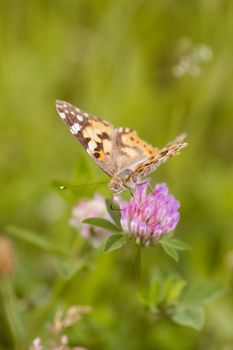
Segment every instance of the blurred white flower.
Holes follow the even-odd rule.
[[[100,194],[95,194],[94,198],[89,200],[84,200],[79,202],[73,207],[72,212],[72,216],[69,221],[70,225],[79,230],[80,234],[85,238],[89,240],[94,246],[98,247],[101,241],[106,238],[109,233],[103,229],[87,224],[83,224],[82,221],[87,218],[94,217],[101,217],[106,219],[112,221],[110,216],[107,211],[104,198]]]
[[[205,44],[200,43],[195,45],[194,46],[190,40],[186,40],[185,44],[186,47],[184,48],[186,52],[181,55],[177,64],[173,66],[172,71],[173,76],[177,78],[180,78],[185,75],[189,75],[193,77],[198,77],[201,73],[201,67],[202,65],[211,61],[213,57],[213,52],[212,48]]]
[[[49,338],[43,347],[42,340],[38,337],[33,340],[30,350],[41,350],[45,349],[58,350],[87,350],[86,348],[78,346],[72,347],[69,346],[69,340],[68,336],[64,333],[67,327],[73,326],[81,320],[82,316],[91,312],[92,310],[89,305],[74,305],[69,308],[65,312],[59,309],[56,313],[54,318],[53,323],[48,326]]]
[[[32,347],[31,345],[30,350],[42,350],[41,339],[38,337],[34,339],[32,343]]]

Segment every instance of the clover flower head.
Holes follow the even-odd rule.
[[[151,193],[147,193],[147,189],[151,179],[146,179],[144,183],[137,185],[133,196],[128,203],[124,201],[118,196],[116,198],[121,210],[121,223],[123,231],[129,234],[139,244],[148,245],[154,241],[159,239],[164,235],[174,230],[179,220],[180,215],[178,210],[180,206],[180,203],[173,196],[168,193],[168,189],[166,184],[157,184],[155,188]]]
[[[79,202],[73,207],[72,212],[72,216],[69,221],[70,225],[79,230],[81,235],[85,238],[90,240],[94,246],[98,246],[100,242],[101,242],[103,238],[107,237],[108,232],[101,228],[87,224],[81,222],[85,219],[92,217],[101,217],[111,221],[110,215],[107,212],[104,198],[100,194],[95,194],[93,199],[89,200],[84,200]]]

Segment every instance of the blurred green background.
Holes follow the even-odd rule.
[[[233,126],[233,20],[233,2],[229,0],[194,0],[190,1],[162,0],[100,0],[54,1],[0,0],[0,123],[0,156],[1,196],[0,207],[1,233],[9,235],[15,254],[15,268],[10,278],[1,277],[0,349],[26,349],[36,336],[43,336],[48,321],[52,320],[57,309],[75,304],[87,304],[93,306],[89,325],[83,325],[78,336],[81,344],[89,349],[165,350],[170,349],[233,349],[233,308],[232,287],[233,255],[232,217],[233,211],[233,153],[232,148]],[[36,237],[45,239],[55,246],[68,250],[84,243],[68,223],[73,205],[81,198],[90,198],[95,191],[110,197],[105,185],[60,192],[50,185],[54,181],[78,184],[100,181],[106,178],[66,128],[57,114],[54,103],[57,98],[69,101],[82,109],[106,119],[116,125],[135,128],[141,137],[159,147],[183,132],[187,132],[189,145],[180,155],[161,167],[153,176],[153,182],[165,181],[174,195],[181,201],[181,219],[175,235],[193,247],[190,253],[183,253],[178,264],[154,249],[144,257],[149,266],[161,265],[169,271],[176,271],[191,284],[204,280],[218,280],[229,290],[223,297],[207,307],[205,328],[200,332],[174,324],[167,320],[159,322],[147,322],[140,306],[130,297],[134,287],[132,268],[126,258],[122,263],[119,252],[103,255],[101,251],[90,252],[82,258],[90,261],[90,266],[65,278],[66,263],[70,267],[74,262],[68,264],[57,252],[36,242],[27,242],[27,232],[34,232]]]

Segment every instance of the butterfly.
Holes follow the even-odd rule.
[[[114,128],[112,124],[106,121],[91,115],[83,111],[69,103],[64,101],[56,100],[56,108],[60,116],[72,133],[79,141],[83,145],[87,152],[91,157],[103,170],[111,179],[108,184],[109,189],[116,195],[127,189],[132,193],[135,185],[141,183],[143,178],[158,168],[163,163],[170,158],[180,153],[178,152],[188,144],[184,142],[185,134],[180,135],[176,139],[160,149],[149,144],[138,137],[137,133],[133,129],[127,128]]]

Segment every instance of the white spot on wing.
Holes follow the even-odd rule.
[[[66,116],[64,112],[59,112],[59,114],[63,120],[64,118],[65,120]]]
[[[83,117],[81,115],[77,115],[77,119],[81,122],[83,121]]]
[[[77,134],[80,130],[81,129],[79,124],[78,123],[74,123],[71,127],[70,129],[73,134]]]
[[[97,146],[96,142],[92,140],[88,142],[88,147],[91,151],[95,151],[94,150]]]

